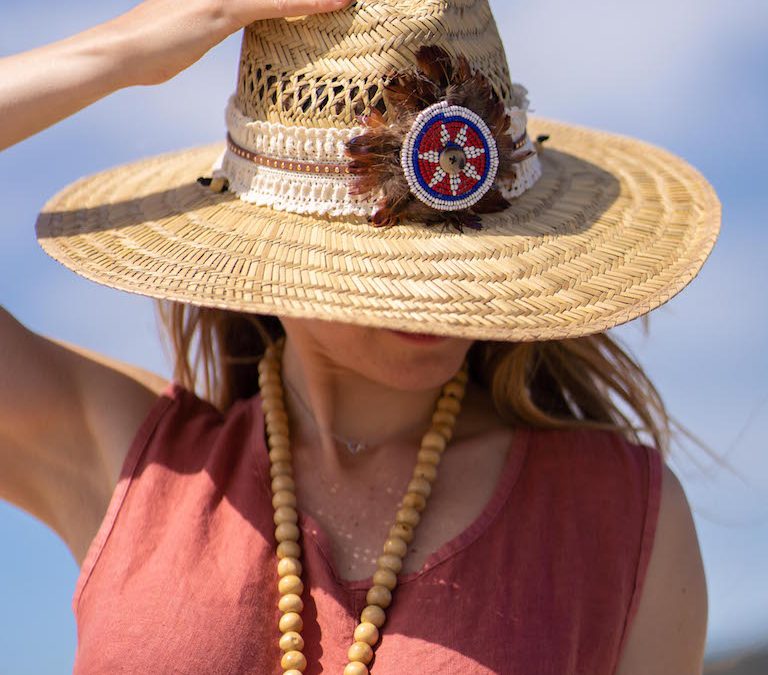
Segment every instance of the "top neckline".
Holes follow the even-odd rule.
[[[435,567],[447,561],[469,546],[484,533],[495,519],[508,499],[522,471],[529,449],[530,429],[519,428],[514,430],[501,473],[491,496],[480,513],[467,527],[430,554],[418,570],[405,574],[398,574],[398,586],[414,581]],[[319,522],[311,515],[302,511],[299,505],[298,512],[298,524],[304,541],[311,540],[323,559],[329,572],[338,585],[350,591],[368,590],[373,584],[372,576],[361,579],[344,579],[338,573],[333,557],[331,539]],[[268,492],[271,496],[271,482],[269,478],[268,448],[266,443],[264,418],[261,407],[261,398],[258,394],[252,398],[258,423],[254,427],[257,453],[256,464]]]

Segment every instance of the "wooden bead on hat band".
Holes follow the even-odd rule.
[[[279,619],[281,662],[284,675],[299,675],[307,668],[302,631],[303,591],[300,534],[288,419],[285,407],[280,368],[284,339],[267,349],[258,366],[262,406],[267,434],[278,563]],[[362,611],[347,656],[349,660],[342,675],[367,675],[386,615],[385,611],[390,605],[407,550],[432,490],[441,456],[452,436],[456,418],[460,410],[467,380],[466,363],[443,388],[432,417],[432,425],[423,437],[417,455],[414,471],[378,560],[372,586],[366,596],[367,605]]]

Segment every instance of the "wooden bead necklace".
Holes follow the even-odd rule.
[[[284,343],[282,339],[268,347],[258,365],[260,389],[269,450],[271,485],[273,497],[275,536],[277,542],[279,609],[282,613],[278,626],[281,633],[279,645],[282,652],[281,665],[285,675],[300,675],[307,668],[302,631],[303,592],[300,535],[287,413],[285,407],[280,365]],[[404,558],[431,492],[441,457],[452,435],[456,417],[460,410],[467,380],[466,362],[452,379],[444,385],[432,417],[432,425],[422,438],[412,478],[397,511],[373,576],[373,585],[366,595],[367,606],[362,610],[359,623],[354,631],[354,641],[348,651],[348,661],[342,675],[368,675],[374,647],[386,618],[385,610],[390,606]]]

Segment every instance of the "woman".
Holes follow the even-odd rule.
[[[459,270],[433,291],[444,314],[398,308],[374,315],[364,306],[333,315],[343,296],[295,310],[289,301],[258,319],[245,312],[242,296],[225,310],[166,304],[165,317],[176,351],[178,385],[32,334],[3,312],[0,327],[5,356],[0,401],[2,495],[55,528],[84,568],[75,595],[80,641],[76,672],[249,672],[342,670],[349,675],[367,672],[539,672],[700,673],[706,623],[706,591],[695,532],[682,488],[654,451],[623,439],[633,433],[612,396],[619,396],[662,446],[664,412],[643,373],[604,335],[581,337],[647,311],[681,288],[704,260],[700,250],[644,305],[606,319],[588,298],[578,307],[596,318],[562,320],[556,330],[539,324],[524,332],[498,283],[484,298],[494,311],[457,310],[447,289],[462,284]],[[357,190],[318,197],[314,209],[335,216],[340,203],[353,210],[384,171],[401,197],[373,205],[372,219],[398,233],[401,202],[406,218],[447,225],[442,247],[474,235],[491,237],[511,206],[500,197],[476,214],[422,203],[413,173],[378,161],[388,147],[376,111],[386,112],[402,146],[419,141],[410,116],[400,121],[378,102],[397,100],[408,111],[412,90],[463,91],[460,108],[479,114],[477,147],[498,148],[498,174],[530,181],[519,192],[543,190],[531,168],[542,143],[506,147],[508,132],[524,115],[524,93],[511,86],[501,109],[479,80],[432,44],[416,54],[420,74],[388,73],[387,95],[374,91],[361,109],[345,94],[353,88],[304,88],[295,72],[274,77],[257,53],[326,35],[292,22],[247,32],[238,102],[230,106],[230,148],[205,181],[221,195],[186,184],[163,191],[127,171],[125,193],[110,196],[111,222],[125,242],[144,221],[161,220],[151,200],[193,197],[220,211],[261,213],[260,242],[269,240],[274,208],[281,222],[298,222],[295,192],[270,193],[257,182],[258,147],[245,147],[251,129],[277,123],[258,116],[261,103],[282,116],[368,114],[346,143]],[[0,62],[4,148],[120,87],[164,81],[225,36],[256,19],[339,9],[343,3],[203,3],[145,2],[123,17],[61,43]],[[91,235],[89,260],[100,261],[99,232],[87,228],[88,207],[68,194],[47,209],[39,230],[46,250],[94,277],[67,239],[77,218],[77,235]],[[551,164],[593,179],[577,187],[594,203],[599,185],[607,214],[626,195],[606,170],[553,149]],[[191,277],[172,293],[157,277],[147,295],[219,307]],[[193,396],[190,356],[198,339],[210,396],[224,412]],[[445,175],[472,159],[467,145],[453,143],[432,152]],[[349,30],[373,6],[331,16],[322,30]],[[413,15],[384,3],[388,30],[413,29]],[[302,283],[274,276],[274,298],[318,283],[297,273]],[[376,262],[377,228],[370,227],[369,254],[352,260],[356,272]],[[48,89],[30,85],[43,63],[58,70]],[[600,212],[561,239],[564,245],[597,228]],[[425,268],[438,266],[425,239],[419,251]],[[34,423],[41,404],[51,413],[45,430]],[[373,287],[395,277],[373,266]],[[214,158],[210,151],[194,158],[204,174]],[[419,259],[407,248],[395,266]],[[320,163],[315,156],[300,162],[312,172]],[[571,289],[563,280],[547,299]],[[87,191],[98,206],[100,183]],[[222,240],[207,242],[211,256]]]

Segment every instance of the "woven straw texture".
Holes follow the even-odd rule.
[[[241,55],[236,102],[240,111],[250,118],[309,127],[349,127],[357,124],[355,117],[377,107],[387,114],[382,78],[390,71],[402,71],[412,67],[419,47],[436,42],[453,56],[463,54],[474,69],[481,71],[507,106],[521,104],[521,94],[511,85],[505,53],[487,0],[380,0],[364,3],[359,0],[348,9],[330,14],[310,16],[301,21],[274,20],[262,22],[245,31]]]
[[[541,159],[542,177],[502,212],[483,216],[483,230],[456,230],[413,223],[378,229],[359,217],[328,217],[249,204],[228,191],[218,195],[195,181],[208,174],[223,148],[217,144],[145,160],[78,181],[48,202],[37,223],[38,237],[46,252],[83,276],[109,286],[149,296],[233,310],[329,320],[478,339],[531,340],[567,338],[598,332],[641,315],[668,300],[694,277],[714,244],[720,221],[720,203],[706,180],[684,161],[663,150],[632,139],[534,117],[528,121],[529,136],[550,135]],[[389,116],[384,85],[392,70],[412,69],[418,48],[435,43],[454,56],[464,54],[473,69],[482,72],[506,106],[526,107],[525,88],[511,83],[505,55],[487,0],[357,0],[350,9],[297,21],[275,20],[252,25],[245,31],[234,105],[250,119],[312,129],[348,129],[360,123],[355,116],[377,110]]]
[[[534,117],[528,122],[531,136],[546,133],[552,137],[541,157],[543,176],[504,212],[483,217],[483,230],[460,233],[410,223],[382,230],[361,222],[283,213],[245,203],[228,193],[214,194],[196,183],[196,178],[206,173],[222,147],[216,145],[153,158],[78,181],[48,202],[38,222],[38,237],[46,252],[83,276],[109,286],[154,297],[251,312],[322,319],[471,338],[524,341],[575,337],[600,331],[640,316],[670,299],[695,276],[713,246],[720,224],[720,205],[710,185],[693,167],[666,151],[637,140]]]

